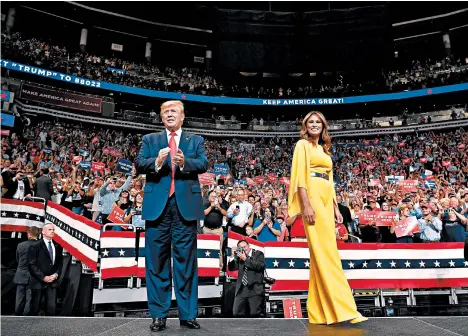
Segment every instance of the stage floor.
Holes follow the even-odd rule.
[[[310,325],[306,319],[223,319],[219,318],[207,319],[199,319],[202,328],[198,330],[189,330],[180,328],[178,319],[168,319],[166,331],[153,334],[149,329],[150,319],[120,318],[35,317],[16,317],[6,316],[1,318],[1,330],[2,336],[33,336],[38,335],[43,336],[106,335],[110,336],[169,335],[197,335],[222,336],[226,335],[245,336],[270,336],[289,335],[300,336],[304,335],[331,336],[359,336],[364,335],[393,336],[402,336],[406,335],[421,336],[468,335],[468,317],[405,317],[383,318],[371,318],[366,322],[356,325],[345,323],[339,325],[327,326]]]

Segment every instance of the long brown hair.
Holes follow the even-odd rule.
[[[311,111],[303,118],[300,134],[301,139],[304,139],[309,141],[311,140],[307,130],[307,125],[308,121],[313,115],[317,115],[322,122],[323,128],[322,126],[322,131],[319,138],[319,144],[321,144],[325,153],[331,156],[330,147],[331,149],[331,139],[328,133],[328,124],[325,117],[321,112],[317,111]]]

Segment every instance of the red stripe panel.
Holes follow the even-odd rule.
[[[135,239],[136,235],[136,232],[130,231],[103,231],[101,234],[101,239],[104,238],[131,238]]]
[[[468,286],[468,279],[464,278],[457,278],[453,279],[367,279],[347,280],[352,289],[364,289],[387,288],[439,288],[462,287]],[[270,290],[274,291],[308,291],[309,280],[277,280]]]
[[[220,236],[213,234],[198,234],[197,236],[197,240],[207,240],[220,241]]]
[[[36,208],[40,210],[44,210],[44,204],[42,203],[27,201],[22,201],[18,200],[1,198],[1,203],[4,204],[17,205],[24,206],[28,206]]]
[[[201,277],[219,277],[220,275],[220,271],[219,267],[215,268],[198,268],[198,276]]]
[[[201,277],[219,277],[220,275],[219,268],[198,268],[198,276]],[[137,273],[137,277],[144,278],[146,277],[146,273],[145,268],[139,267],[138,266]]]
[[[92,260],[82,253],[76,248],[64,240],[57,234],[54,235],[54,240],[58,243],[72,255],[94,271],[97,271],[97,261]]]
[[[404,249],[427,250],[452,249],[463,249],[464,245],[463,243],[438,243],[418,244],[414,244],[392,243],[394,244],[386,243],[355,243],[357,244],[349,243],[345,243],[339,242],[338,246],[340,250],[365,250],[388,249]]]
[[[52,202],[47,203],[47,207],[49,207],[53,208],[67,216],[71,218],[81,222],[87,225],[92,228],[99,230],[101,230],[101,225],[94,222],[80,215],[78,215],[74,213],[70,210],[65,208],[65,207],[59,205]]]
[[[267,242],[266,244],[265,242],[265,247],[284,247],[303,248],[308,248],[308,243],[304,242]]]
[[[131,277],[137,274],[137,266],[135,265],[136,266],[124,267],[120,267],[104,269],[101,268],[101,277],[103,280],[111,278]]]
[[[12,224],[4,224],[2,223],[0,227],[1,229],[1,231],[16,232],[27,232],[29,228],[29,226],[18,225]]]
[[[238,271],[228,271],[226,272],[228,276],[233,277],[237,279],[238,277]]]
[[[260,242],[257,240],[252,239],[237,233],[235,233],[231,231],[229,231],[228,236],[228,238],[240,240],[245,240],[250,244],[256,245],[257,246],[264,247],[265,245],[264,243]]]

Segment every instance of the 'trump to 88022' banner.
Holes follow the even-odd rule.
[[[282,99],[233,98],[214,96],[208,96],[171,92],[159,91],[91,80],[60,73],[14,62],[0,59],[0,66],[4,68],[45,77],[57,80],[85,86],[126,93],[166,99],[173,99],[217,104],[244,105],[294,106],[307,105],[335,105],[342,104],[363,103],[381,101],[396,100],[440,94],[468,90],[468,83],[459,84],[436,87],[411,91],[372,95],[353,96],[340,98],[312,98]]]
[[[24,84],[21,93],[21,98],[48,104],[79,110],[90,112],[100,113],[101,109],[102,99],[100,98],[65,92],[58,91],[51,89],[28,84]]]

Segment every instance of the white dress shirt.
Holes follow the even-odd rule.
[[[53,259],[52,261],[53,265],[55,263],[56,253],[55,247],[53,241],[48,239],[44,237],[44,239],[43,239],[47,249],[48,252],[49,250],[49,242],[50,240],[53,252]]]
[[[180,140],[181,138],[182,130],[181,128],[175,132],[176,134],[176,136],[174,136],[174,141],[175,139],[177,150],[179,147]],[[165,129],[167,137],[168,144],[170,143],[171,135],[171,131],[170,131],[167,129]],[[161,167],[160,168],[157,164],[157,160],[155,160],[155,169],[157,173]],[[170,154],[171,153],[167,154],[170,155]]]
[[[16,182],[18,182],[18,186],[17,190],[13,196],[13,199],[22,200],[25,196],[25,184],[23,180],[21,179]],[[16,177],[13,179],[16,180]]]
[[[232,204],[229,208],[227,212],[227,216],[228,218],[232,218],[232,224],[239,227],[244,227],[247,223],[249,219],[253,209],[252,205],[246,201],[242,201],[244,202],[236,202]],[[239,206],[239,214],[237,215],[234,214],[234,210],[236,209],[236,206]]]

